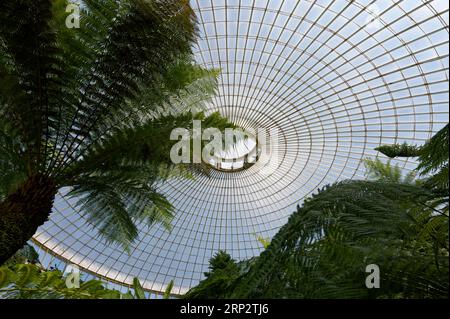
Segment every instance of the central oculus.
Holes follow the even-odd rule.
[[[212,156],[207,163],[209,165],[216,170],[224,172],[233,172],[247,169],[255,164],[258,160],[260,152],[257,139],[255,136],[247,131],[245,131],[242,138],[235,140],[233,144],[226,149]]]

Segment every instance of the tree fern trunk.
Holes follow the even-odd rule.
[[[28,240],[33,236],[39,226],[43,224],[48,218],[51,212],[57,189],[56,185],[52,179],[44,175],[38,174],[29,178],[13,193],[8,196],[0,205],[0,266],[18,250],[23,247]]]

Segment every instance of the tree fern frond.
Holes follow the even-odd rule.
[[[400,168],[398,165],[392,166],[390,161],[384,163],[379,159],[377,158],[373,160],[369,159],[364,160],[366,170],[366,174],[370,179],[377,180],[393,182],[402,182],[402,173]],[[409,180],[412,178],[409,177],[405,180]]]
[[[81,283],[80,288],[67,288],[65,279],[59,270],[46,271],[36,265],[26,264],[18,264],[10,267],[0,267],[0,297],[6,299],[120,299],[122,294],[119,291],[106,289],[101,281],[96,280],[92,280]]]
[[[443,166],[447,165],[448,170],[449,150],[449,123],[438,132],[421,148],[420,155],[420,163],[417,168],[421,173],[422,175],[435,172],[442,168]],[[448,174],[447,177],[448,180]]]
[[[23,149],[23,145],[20,139],[20,136],[16,130],[9,124],[4,123],[0,118],[0,201],[4,200],[6,196],[13,192],[19,185],[25,181],[27,172],[26,165],[22,151]]]
[[[127,247],[137,235],[136,223],[143,221],[150,223],[160,222],[169,229],[173,209],[166,199],[155,191],[155,183],[173,176],[187,177],[201,173],[208,174],[208,168],[201,164],[174,167],[170,160],[170,131],[176,127],[190,128],[193,119],[205,120],[206,125],[220,127],[228,122],[215,114],[208,116],[196,111],[203,110],[217,89],[218,70],[208,70],[195,63],[191,49],[198,35],[196,15],[186,0],[123,0],[80,0],[80,28],[69,29],[66,25],[68,0],[5,0],[0,3],[0,149],[0,199],[1,203],[31,176],[43,175],[58,187],[72,187],[71,196],[77,196],[87,220],[106,237]]]
[[[408,143],[402,143],[404,144],[385,145],[375,148],[375,150],[376,150],[387,156],[391,158],[400,157],[415,157],[419,156],[420,152],[420,148],[416,146],[412,146],[407,144]]]
[[[130,245],[138,235],[137,228],[127,210],[121,194],[117,192],[112,181],[108,181],[106,178],[102,179],[98,177],[89,179],[86,178],[80,181],[79,185],[75,186],[68,195],[78,198],[77,206],[79,205],[82,213],[86,218],[88,223],[95,227],[99,232],[107,241],[121,244],[124,249],[128,250]]]
[[[135,98],[140,91],[148,88],[152,92],[152,84],[161,80],[168,71],[170,66],[191,50],[190,46],[196,34],[194,26],[188,27],[194,18],[192,10],[178,1],[160,3],[156,1],[107,1],[91,0],[86,2],[80,23],[87,26],[77,30],[77,35],[86,48],[87,61],[79,67],[79,83],[80,101],[62,142],[58,140],[57,144],[65,148],[66,155],[76,158],[85,151],[96,137],[105,133],[110,128],[121,123],[123,114],[128,112],[130,105],[126,101]],[[71,161],[66,160],[60,167],[68,165]],[[153,89],[154,96],[158,96],[158,91]],[[147,87],[143,88],[142,83],[146,83]]]
[[[364,286],[365,266],[371,263],[377,263],[385,272],[389,270],[393,277],[413,262],[419,267],[427,268],[431,276],[436,276],[439,272],[434,264],[429,262],[434,260],[433,248],[421,244],[414,254],[406,246],[414,244],[417,239],[422,243],[434,227],[430,224],[427,229],[413,221],[409,208],[412,202],[419,204],[430,198],[430,193],[418,186],[385,182],[347,181],[326,187],[305,202],[271,241],[270,245],[256,260],[248,272],[238,277],[234,277],[228,288],[222,291],[222,297],[247,298],[257,297],[274,298],[365,298],[381,296],[392,291],[405,291],[412,293],[411,289],[399,282],[396,287],[392,287],[393,282],[388,280],[382,283],[382,287],[391,284],[390,289],[380,290],[374,295]],[[414,287],[416,295],[427,295],[430,286],[421,288],[418,283]],[[205,287],[206,283],[194,288],[189,296],[201,296],[197,289]],[[449,274],[445,272],[438,276],[445,278]],[[423,251],[430,255],[422,258]],[[443,291],[436,286],[441,296]],[[427,237],[428,240],[435,241],[435,238]],[[437,220],[435,225],[442,225]],[[400,262],[399,257],[405,260]]]

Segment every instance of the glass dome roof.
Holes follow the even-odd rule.
[[[194,180],[173,179],[160,187],[177,209],[171,233],[157,225],[150,228],[142,225],[139,238],[128,253],[115,246],[108,246],[83,219],[73,201],[64,198],[65,189],[60,190],[51,219],[34,235],[34,241],[60,258],[108,280],[128,285],[137,276],[146,290],[160,293],[173,278],[175,283],[172,294],[182,294],[201,280],[212,255],[220,249],[226,250],[236,259],[242,260],[259,254],[263,248],[257,237],[272,237],[303,199],[325,184],[348,178],[365,178],[362,159],[379,155],[374,148],[380,145],[405,142],[421,144],[448,121],[449,89],[448,55],[449,29],[448,0],[426,1],[384,1],[212,0],[192,0],[191,4],[197,12],[201,37],[194,51],[199,64],[222,69],[218,94],[209,108],[209,112],[218,111],[241,128],[260,127],[277,129],[280,161],[270,174],[257,174],[257,164],[239,172],[213,170],[210,177],[199,176]],[[398,160],[399,165],[408,171],[416,166],[413,160]]]

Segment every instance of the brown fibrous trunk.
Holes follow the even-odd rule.
[[[27,242],[35,233],[39,227],[47,221],[52,209],[55,196],[57,192],[57,187],[54,181],[49,177],[42,174],[37,174],[30,177],[14,192],[9,195],[4,201],[0,203],[0,265],[14,255],[16,251],[23,247]]]

